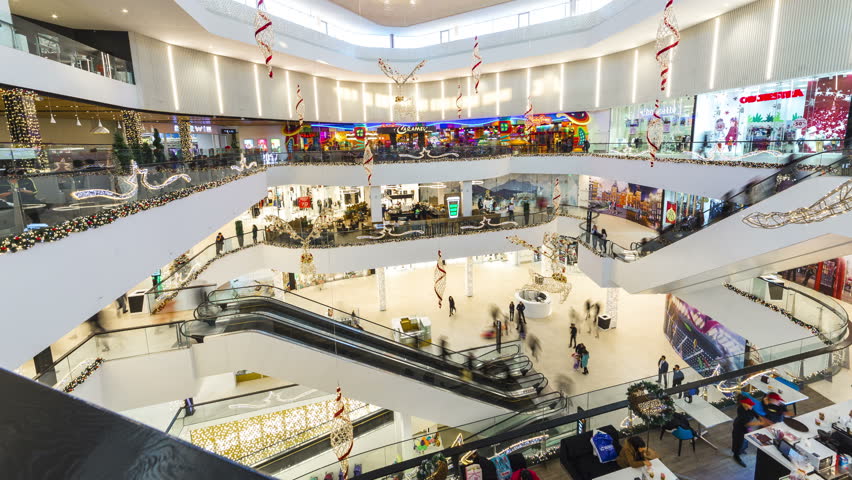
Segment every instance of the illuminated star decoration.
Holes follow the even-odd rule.
[[[656,39],[656,59],[660,67],[660,92],[665,92],[667,84],[671,66],[676,48],[680,40],[680,35],[672,6],[674,0],[668,0],[666,4],[662,18],[658,27]],[[656,99],[652,120],[649,121],[646,139],[650,147],[651,163],[652,168],[663,141],[663,123],[659,113],[660,98]]]
[[[752,213],[743,218],[743,222],[754,228],[773,229],[780,228],[792,224],[807,224],[819,222],[849,212],[852,208],[852,179],[845,182],[822,197],[818,201],[806,208],[798,208],[789,212]]]
[[[417,235],[425,233],[421,230],[412,230],[400,233],[393,233],[392,229],[391,229],[386,226],[384,226],[378,235],[372,236],[367,235],[355,237],[358,239],[371,239],[376,240],[385,238],[386,236],[395,237],[402,237],[406,235]]]
[[[460,120],[462,117],[462,106],[461,101],[463,96],[462,95],[462,90],[460,82],[458,85],[457,92],[458,92],[456,100],[457,111],[457,115]]]
[[[244,156],[241,156],[240,163],[237,165],[231,165],[230,168],[239,172],[242,172],[249,169],[256,167],[257,163],[253,161],[252,163],[246,164],[246,160]]]
[[[349,463],[348,458],[352,450],[354,442],[354,437],[353,426],[349,414],[349,408],[343,400],[341,389],[338,387],[335,402],[335,412],[332,421],[332,429],[329,435],[331,446],[340,464],[342,473],[342,480],[347,480],[349,477]]]
[[[432,155],[430,149],[423,147],[419,154],[420,155],[401,154],[397,155],[401,158],[424,159],[422,158],[426,157],[434,159],[448,157],[459,157],[458,153],[452,153],[452,152],[439,155]]]
[[[367,174],[368,186],[372,186],[371,181],[373,169],[374,156],[368,143],[364,151],[362,162],[363,167]]]
[[[302,96],[301,89],[299,84],[297,84],[296,94],[297,102],[295,108],[296,113],[299,121],[300,132],[303,125],[304,121],[305,104]]]
[[[55,163],[55,167],[54,172],[62,172],[71,171],[73,166],[72,162],[68,162],[66,158],[62,158]]]
[[[191,177],[186,174],[181,174],[173,175],[166,179],[162,184],[156,185],[150,184],[147,179],[148,169],[140,169],[135,161],[131,161],[131,173],[125,177],[119,177],[120,180],[131,187],[129,191],[123,194],[114,191],[103,189],[91,189],[76,191],[71,193],[71,197],[77,200],[96,197],[107,198],[115,200],[126,200],[134,196],[138,190],[138,185],[137,176],[141,176],[142,185],[150,190],[158,190],[162,189],[178,180],[184,179],[187,183],[191,181]]]
[[[509,221],[497,223],[496,224],[491,222],[492,219],[488,217],[484,217],[481,222],[479,226],[465,226],[459,227],[463,230],[467,229],[480,230],[486,227],[497,227],[505,225],[513,225],[517,227],[518,223],[513,221]]]
[[[443,264],[442,252],[438,249],[437,261],[434,272],[434,291],[438,299],[438,304],[439,310],[442,306],[443,297],[446,287],[446,271]]]
[[[476,36],[474,45],[473,50],[473,64],[471,70],[473,78],[475,82],[474,89],[475,93],[478,94],[478,89],[480,82],[481,72],[482,58],[480,54],[479,47],[478,36]]]
[[[269,78],[273,78],[273,70],[271,64],[272,56],[272,49],[271,47],[274,43],[274,31],[271,20],[266,11],[266,6],[264,0],[257,0],[257,9],[254,21],[255,33],[255,39],[259,49],[265,61]]]

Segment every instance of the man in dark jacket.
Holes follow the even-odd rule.
[[[668,388],[668,379],[667,374],[669,369],[669,365],[666,360],[666,357],[663,355],[658,361],[658,378],[657,383],[663,383],[664,388]]]
[[[683,383],[685,376],[677,363],[673,368],[672,387],[677,387]],[[678,393],[678,398],[682,398],[683,392]]]

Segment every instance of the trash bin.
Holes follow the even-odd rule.
[[[598,324],[598,327],[603,330],[608,330],[610,327],[612,318],[608,315],[603,314],[598,316],[597,320]]]

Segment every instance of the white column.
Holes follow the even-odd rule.
[[[510,252],[510,255],[512,255],[514,259],[513,262],[515,266],[519,266],[520,264],[520,251],[513,251],[515,252]]]
[[[387,306],[386,303],[386,290],[385,271],[385,267],[378,267],[375,269],[376,273],[376,281],[378,296],[379,307],[379,311],[385,311]]]
[[[382,208],[382,202],[381,204],[382,197],[381,186],[370,186],[369,196],[369,200],[371,212],[371,221],[374,223],[381,222],[383,221]]]
[[[611,321],[610,328],[614,328],[617,326],[619,294],[620,288],[606,288],[606,301],[605,310],[606,314],[611,317]]]
[[[398,454],[404,461],[413,457],[413,442],[408,441],[412,436],[412,426],[411,417],[394,411],[394,425],[396,437],[398,441],[399,449]]]
[[[9,2],[8,0],[0,0],[0,45],[8,47],[14,47],[13,31],[8,25],[12,24],[12,20]]]
[[[473,297],[473,270],[474,266],[473,261],[473,257],[466,257],[465,270],[466,297]]]
[[[578,186],[578,195],[577,200],[578,206],[583,207],[588,207],[589,203],[589,187],[590,177],[587,175],[579,175]]]
[[[461,187],[461,192],[462,216],[472,216],[473,203],[472,192],[472,181],[460,181]]]

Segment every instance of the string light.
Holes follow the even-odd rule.
[[[181,152],[184,162],[193,159],[192,149],[191,126],[189,118],[181,118],[178,122]]]
[[[5,107],[7,122],[13,148],[31,148],[37,150],[37,159],[28,167],[39,168],[47,164],[47,153],[42,147],[42,141],[35,103],[36,94],[32,91],[15,88],[6,90],[0,89]]]

